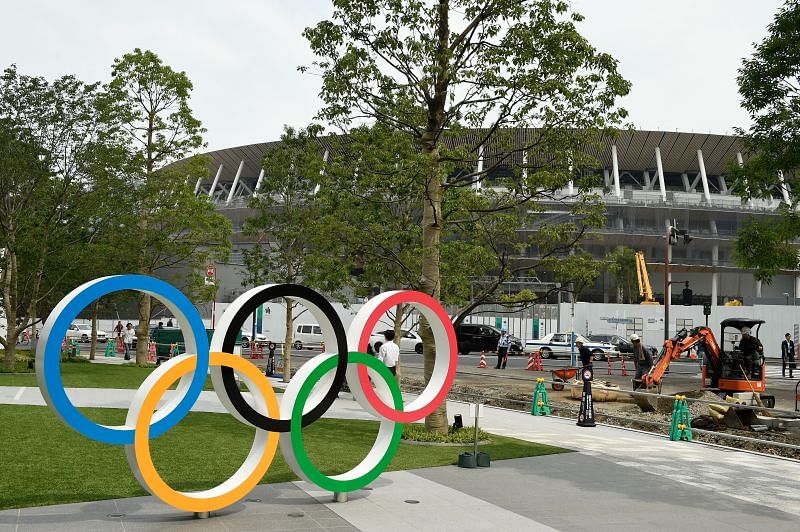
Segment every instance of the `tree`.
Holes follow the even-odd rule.
[[[8,320],[8,334],[0,342],[5,348],[5,368],[13,368],[16,339],[27,327],[35,327],[40,318],[80,274],[81,266],[76,257],[82,247],[94,239],[100,226],[96,208],[98,196],[91,168],[99,163],[98,150],[107,126],[101,118],[97,103],[99,96],[98,84],[87,85],[70,75],[51,82],[39,77],[20,75],[13,66],[6,69],[0,79],[0,184],[0,261],[3,307]]]
[[[257,214],[245,222],[244,233],[256,239],[254,247],[243,252],[247,275],[244,283],[257,285],[268,282],[299,283],[322,290],[330,294],[336,294],[349,276],[349,270],[333,251],[337,249],[335,242],[338,237],[324,221],[328,206],[318,195],[318,178],[323,168],[323,157],[315,138],[319,128],[311,126],[301,131],[286,127],[279,144],[271,146],[263,156],[264,177],[251,202]],[[287,298],[284,346],[284,382],[291,378],[291,354],[296,304]]]
[[[581,16],[570,12],[567,1],[476,0],[417,2],[335,0],[333,16],[304,31],[317,60],[313,66],[322,76],[320,119],[346,131],[364,121],[378,123],[409,138],[418,151],[413,179],[421,189],[419,289],[439,299],[444,285],[441,277],[442,235],[452,216],[466,224],[476,223],[494,213],[521,209],[567,184],[587,165],[586,146],[597,141],[598,131],[616,123],[626,114],[616,107],[616,98],[628,92],[628,84],[617,72],[614,58],[596,51],[574,28]],[[513,162],[516,172],[506,193],[493,198],[490,208],[480,204],[447,212],[442,205],[447,191],[482,186]],[[424,321],[419,328],[425,347],[424,364],[426,381],[433,370],[433,337]],[[425,420],[429,429],[443,431],[447,426],[446,411],[443,407]],[[448,144],[448,137],[462,133],[461,142]],[[514,135],[508,128],[523,128],[524,134]]]
[[[783,203],[778,210],[778,216],[765,221],[751,221],[740,228],[736,250],[736,260],[740,267],[755,269],[757,278],[768,282],[782,269],[797,269],[798,257],[795,243],[800,235],[800,218],[796,213],[800,192],[800,97],[800,0],[787,0],[770,25],[766,36],[750,58],[744,60],[737,79],[742,105],[749,112],[752,124],[747,132],[739,128],[749,158],[742,167],[736,166],[731,168],[737,193],[744,199],[771,197],[775,190],[788,192],[788,203]]]
[[[151,51],[137,49],[114,61],[111,80],[106,87],[105,113],[118,127],[112,139],[122,152],[123,163],[118,174],[119,184],[114,190],[116,201],[128,207],[127,215],[117,220],[116,244],[120,254],[131,259],[126,270],[148,275],[179,265],[188,265],[186,279],[193,289],[199,285],[201,277],[198,271],[210,260],[225,260],[230,250],[231,223],[216,211],[209,198],[195,195],[192,185],[186,181],[189,176],[199,177],[208,172],[207,160],[200,156],[189,156],[203,146],[202,135],[205,131],[189,106],[192,84],[185,72],[176,72]],[[137,364],[145,364],[152,306],[151,296],[142,294],[139,299],[139,326],[137,330]]]
[[[622,301],[617,302],[635,303],[637,298],[637,268],[635,251],[627,246],[617,246],[613,251],[608,253],[604,259],[608,262],[608,270],[613,274],[616,284],[618,290],[621,295]]]

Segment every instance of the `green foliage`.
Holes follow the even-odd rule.
[[[768,221],[753,221],[740,229],[736,250],[736,259],[739,267],[755,269],[757,278],[768,282],[782,269],[795,269],[798,261],[794,243],[800,235],[800,229],[794,209],[800,198],[800,182],[798,174],[800,167],[800,1],[787,0],[770,25],[767,36],[756,47],[754,54],[743,62],[737,79],[743,107],[749,112],[752,124],[748,131],[738,130],[743,135],[748,158],[742,168],[737,165],[731,167],[737,194],[745,198],[771,198],[777,191],[782,192],[785,182],[791,206],[781,206],[777,217]]]
[[[638,295],[637,278],[636,251],[626,246],[617,246],[613,251],[608,253],[605,258],[608,264],[608,271],[613,274],[617,287],[622,289],[623,298],[626,303],[635,303]]]
[[[427,431],[424,425],[416,424],[405,424],[403,430],[402,440],[407,440],[419,442],[440,443],[451,443],[470,444],[474,442],[475,436],[474,427],[465,427],[455,430],[451,428],[447,433],[433,432]],[[492,435],[479,428],[478,433],[478,442],[487,442],[491,441]]]

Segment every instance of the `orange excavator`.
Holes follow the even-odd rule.
[[[719,344],[711,328],[701,326],[690,330],[682,329],[673,338],[666,340],[662,349],[649,372],[642,376],[642,384],[647,388],[660,388],[662,378],[673,360],[678,360],[682,354],[694,348],[702,359],[702,375],[703,387],[718,390],[729,394],[745,392],[764,392],[766,388],[766,366],[763,354],[757,352],[755,361],[750,360],[747,355],[737,348],[736,342],[743,327],[749,327],[756,338],[764,320],[740,318],[732,318],[721,321],[721,336],[723,344]],[[726,328],[732,328],[736,331],[731,337],[729,350],[724,349]]]

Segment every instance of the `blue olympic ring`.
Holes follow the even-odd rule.
[[[153,423],[150,433],[151,439],[160,436],[178,424],[186,415],[199,397],[204,386],[209,367],[209,348],[204,324],[196,308],[184,294],[166,282],[144,275],[116,275],[102,278],[86,283],[72,291],[53,309],[45,323],[36,355],[37,375],[38,384],[46,400],[66,424],[87,437],[108,444],[126,445],[134,443],[134,428],[126,426],[113,427],[97,424],[81,414],[68,398],[62,382],[60,370],[61,343],[69,327],[78,314],[98,298],[117,291],[132,290],[143,292],[160,300],[170,309],[181,325],[188,325],[188,331],[184,331],[187,352],[196,354],[197,360],[195,369],[188,384],[179,385],[178,395],[181,399],[173,405],[160,408],[165,412]]]

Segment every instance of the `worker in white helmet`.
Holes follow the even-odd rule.
[[[640,387],[642,378],[644,374],[649,372],[653,363],[651,355],[648,349],[644,347],[639,336],[636,334],[631,334],[629,339],[633,346],[633,359],[636,372],[633,384],[635,390]]]

